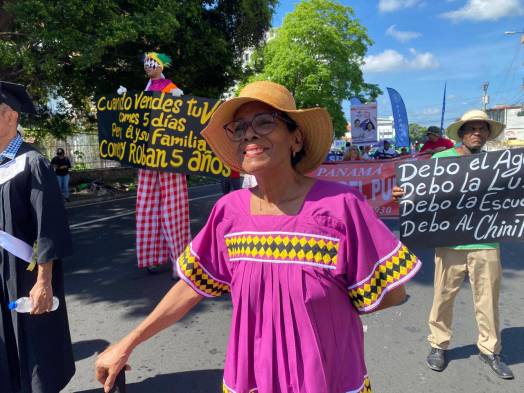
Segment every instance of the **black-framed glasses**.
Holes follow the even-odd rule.
[[[262,113],[255,115],[251,121],[235,120],[228,123],[223,126],[229,139],[235,142],[241,141],[244,137],[250,125],[256,135],[262,136],[270,134],[276,128],[276,118],[286,123],[296,127],[296,123],[292,120],[281,115],[277,112],[270,112],[268,113]]]

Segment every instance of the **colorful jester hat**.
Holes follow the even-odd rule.
[[[145,68],[151,68],[155,69],[155,68],[159,67],[163,69],[171,65],[171,59],[168,55],[154,52],[144,53],[143,59]]]

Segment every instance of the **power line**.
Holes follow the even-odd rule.
[[[519,105],[524,103],[524,93],[520,93],[522,94],[517,98],[515,99],[511,105]]]
[[[514,102],[517,98],[518,100],[518,97],[522,96],[523,92],[521,90],[519,91],[514,95],[512,99],[507,102]]]
[[[506,70],[504,79],[498,90],[496,90],[493,94],[494,97],[500,94],[500,89],[505,88],[511,71],[513,71],[512,74],[512,78],[513,80],[515,74],[518,67],[514,67],[514,64],[517,58],[522,50],[522,46],[518,40],[515,52],[510,64],[510,65],[507,70]]]
[[[480,104],[481,99],[480,101],[478,94],[477,96],[470,96],[466,97],[458,95],[454,95],[453,99],[447,98],[447,104],[453,102],[453,103],[458,102],[459,102],[459,104],[476,102]],[[515,88],[508,89],[501,92],[499,87],[499,93],[513,93],[515,90]],[[491,101],[496,102],[496,99]]]

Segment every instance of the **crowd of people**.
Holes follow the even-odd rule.
[[[268,80],[247,84],[236,97],[223,102],[213,114],[202,135],[218,157],[236,173],[230,180],[226,194],[216,202],[205,225],[191,241],[189,230],[185,176],[143,169],[140,174],[137,202],[137,255],[139,266],[150,267],[171,261],[179,279],[144,321],[98,356],[95,367],[97,379],[109,393],[119,372],[128,366],[129,357],[137,346],[179,320],[203,299],[231,293],[233,312],[222,387],[223,393],[278,393],[305,392],[317,393],[372,392],[365,361],[363,328],[360,315],[399,305],[407,300],[405,285],[421,267],[421,261],[389,230],[358,191],[342,184],[318,180],[305,176],[323,164],[333,137],[332,119],[323,107],[297,109],[293,95],[283,86]],[[34,108],[24,87],[2,82],[0,89],[0,167],[3,231],[34,248],[34,270],[29,270],[16,249],[4,246],[0,262],[0,381],[4,392],[56,393],[65,387],[75,371],[64,296],[61,260],[73,251],[60,189],[54,171],[69,169],[61,151],[52,165],[16,132],[21,112],[34,113]],[[447,366],[446,352],[451,339],[452,303],[467,272],[472,284],[479,331],[479,356],[500,378],[511,379],[514,375],[500,357],[501,346],[498,307],[501,273],[498,244],[473,245],[436,249],[435,295],[429,321],[430,332],[427,365],[438,372]],[[447,128],[448,137],[461,142],[461,146],[446,148],[439,133],[428,129],[428,140],[420,152],[435,153],[434,157],[461,156],[479,153],[487,140],[497,137],[504,125],[488,119],[483,111],[469,112]],[[145,89],[179,94],[176,85],[163,77],[162,71],[170,59],[152,52],[143,58],[149,81]],[[8,300],[30,295],[33,304],[31,315],[18,314],[6,309]],[[387,140],[374,154],[374,159],[390,159],[399,155]],[[256,186],[229,192],[240,185],[236,174],[243,172],[254,178]],[[351,145],[346,153],[349,160],[368,159],[369,151]],[[61,307],[51,313],[53,295],[59,298]],[[397,187],[394,191],[395,198],[402,198],[404,191]],[[170,233],[169,224],[179,229]]]
[[[418,140],[408,147],[402,147],[395,149],[394,144],[388,139],[381,140],[375,145],[375,149],[372,145],[357,145],[347,141],[342,160],[347,161],[374,160],[379,160],[390,159],[405,156],[415,156],[420,154],[424,154],[428,155],[452,148],[455,142],[443,135],[440,128],[435,126],[429,126],[426,131],[426,141],[422,146]]]

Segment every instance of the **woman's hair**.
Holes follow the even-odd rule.
[[[367,121],[366,128],[369,128],[369,125],[371,125],[371,129],[375,129],[375,128],[374,124],[370,121],[368,123]]]
[[[354,151],[357,153],[357,159],[358,161],[361,157],[360,151],[358,146],[354,145],[349,148],[349,149],[345,154],[343,158],[344,162],[345,161],[351,160],[351,152]]]
[[[56,153],[57,154],[65,154],[64,150],[61,148],[57,148]]]
[[[289,132],[291,133],[295,132],[295,131],[298,127],[297,123],[292,119],[284,112],[280,112],[279,115],[284,121]],[[294,156],[292,154],[291,159],[291,164],[294,169],[296,166],[301,160],[305,155],[305,152],[304,145],[301,150],[297,152]]]

